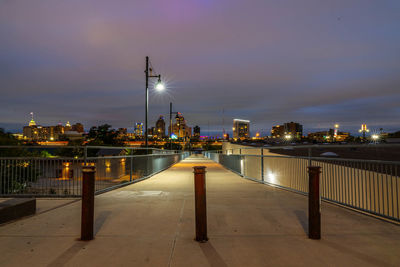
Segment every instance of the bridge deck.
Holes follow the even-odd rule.
[[[88,242],[77,241],[80,231],[80,201],[15,222],[0,227],[0,261],[2,266],[125,266],[291,266],[323,266],[327,265],[348,266],[400,266],[400,226],[389,223],[326,203],[322,203],[322,240],[311,240],[307,238],[307,197],[277,189],[241,178],[217,164],[205,159],[192,157],[145,181],[97,196],[95,202],[95,240]],[[207,165],[207,197],[209,242],[201,244],[194,241],[194,218],[193,169],[195,165]]]

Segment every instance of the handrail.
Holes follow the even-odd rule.
[[[393,164],[400,165],[400,161],[389,161],[379,160],[359,159],[342,158],[326,157],[316,157],[310,156],[312,157],[304,156],[300,156],[280,155],[264,155],[244,154],[223,154],[221,155],[230,156],[243,156],[265,158],[289,158],[308,159],[315,160],[342,161],[361,162],[378,163]],[[210,151],[206,151],[205,152],[209,153],[222,154],[216,152]]]

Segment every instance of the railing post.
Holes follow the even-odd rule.
[[[311,166],[312,166],[311,155],[312,157],[312,149],[310,146],[308,149],[308,159],[309,157],[308,161],[308,165]]]
[[[130,160],[130,181],[132,181],[133,169],[133,165],[132,167],[133,163],[133,158],[131,155]]]
[[[95,180],[95,166],[87,166],[85,165],[82,170],[83,174],[82,197],[82,202],[81,225],[81,240],[89,241],[93,239],[94,215],[94,202]]]
[[[199,242],[205,242],[208,240],[207,233],[207,227],[206,204],[206,195],[205,172],[205,166],[194,166],[194,173],[195,195],[195,218],[196,232],[196,236],[195,240]]]
[[[309,231],[309,239],[321,239],[321,225],[320,202],[320,193],[319,191],[321,167],[317,166],[308,166],[309,178],[309,196],[308,194],[309,200],[308,215],[309,219],[308,221]]]
[[[261,148],[261,179],[264,183],[264,161],[263,152],[263,148]]]

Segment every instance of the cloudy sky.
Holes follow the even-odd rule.
[[[168,91],[159,94],[150,87],[149,121],[152,125],[160,114],[168,116],[169,102],[173,102],[175,111],[181,111],[191,126],[200,125],[203,134],[221,132],[222,128],[231,129],[233,117],[251,120],[251,129],[268,133],[272,125],[295,120],[303,124],[306,132],[330,127],[338,122],[342,129],[354,132],[365,122],[371,129],[400,130],[400,1],[352,0],[240,0],[148,0],[144,1],[112,0],[1,0],[0,5],[0,126],[12,131],[20,130],[29,120],[29,113],[34,111],[37,124],[53,125],[59,122],[82,122],[86,128],[108,122],[114,127],[132,127],[135,122],[144,120],[145,69],[145,56],[149,56],[155,69],[167,81]]]

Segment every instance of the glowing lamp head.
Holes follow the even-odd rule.
[[[165,87],[163,83],[162,84],[161,79],[159,75],[158,80],[155,87],[156,90],[161,91],[165,89]]]
[[[374,134],[370,137],[374,140],[378,140],[379,139],[379,135],[375,134]]]
[[[339,124],[335,124],[335,128],[339,128]]]

